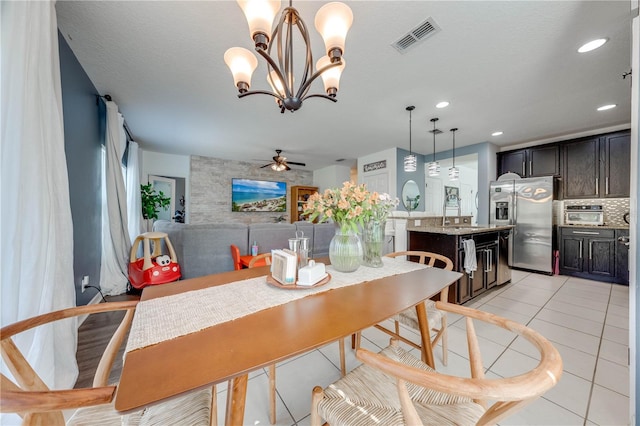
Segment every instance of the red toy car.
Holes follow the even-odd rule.
[[[173,247],[166,233],[160,232],[148,232],[138,236],[132,246],[128,271],[128,276],[131,286],[136,289],[141,289],[149,285],[156,285],[176,281],[181,277],[180,265],[177,262],[177,258]],[[139,258],[136,257],[141,241],[143,244],[143,257]],[[170,254],[162,254],[162,241]],[[150,244],[153,244],[153,251],[151,252]]]

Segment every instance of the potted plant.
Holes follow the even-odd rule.
[[[170,204],[170,198],[165,196],[162,191],[156,191],[151,183],[146,184],[148,185],[141,185],[141,193],[142,215],[147,222],[147,229],[149,229],[154,220],[158,219],[159,208],[166,210]]]

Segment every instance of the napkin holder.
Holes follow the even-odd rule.
[[[296,281],[296,276],[298,259],[296,254],[289,250],[284,249],[282,250],[272,250],[272,254],[271,273],[273,278],[280,283],[284,285],[294,285]]]

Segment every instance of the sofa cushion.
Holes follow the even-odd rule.
[[[296,227],[294,224],[278,223],[268,224],[270,223],[255,223],[249,225],[248,245],[251,246],[255,241],[257,244],[259,249],[259,253],[265,253],[269,252],[273,249],[281,249],[289,247],[288,238],[295,238]]]
[[[335,234],[335,223],[319,223],[314,225],[313,253],[313,257],[328,257],[329,253],[329,246],[331,240]]]
[[[224,224],[213,224],[189,225],[183,231],[183,257],[180,261],[183,279],[192,278],[220,272],[230,271],[234,269],[230,248],[231,243],[238,246],[241,253],[247,253],[248,230],[246,224],[238,224],[226,223]]]

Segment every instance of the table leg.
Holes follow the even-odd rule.
[[[225,418],[225,425],[239,425],[243,424],[247,385],[248,379],[248,375],[246,374],[235,378],[228,384],[232,387],[227,390],[227,402]]]
[[[420,329],[421,338],[422,356],[422,361],[431,367],[435,369],[435,364],[433,354],[432,346],[430,336],[430,329],[427,316],[425,303],[423,302],[416,305],[416,311],[419,325]]]

